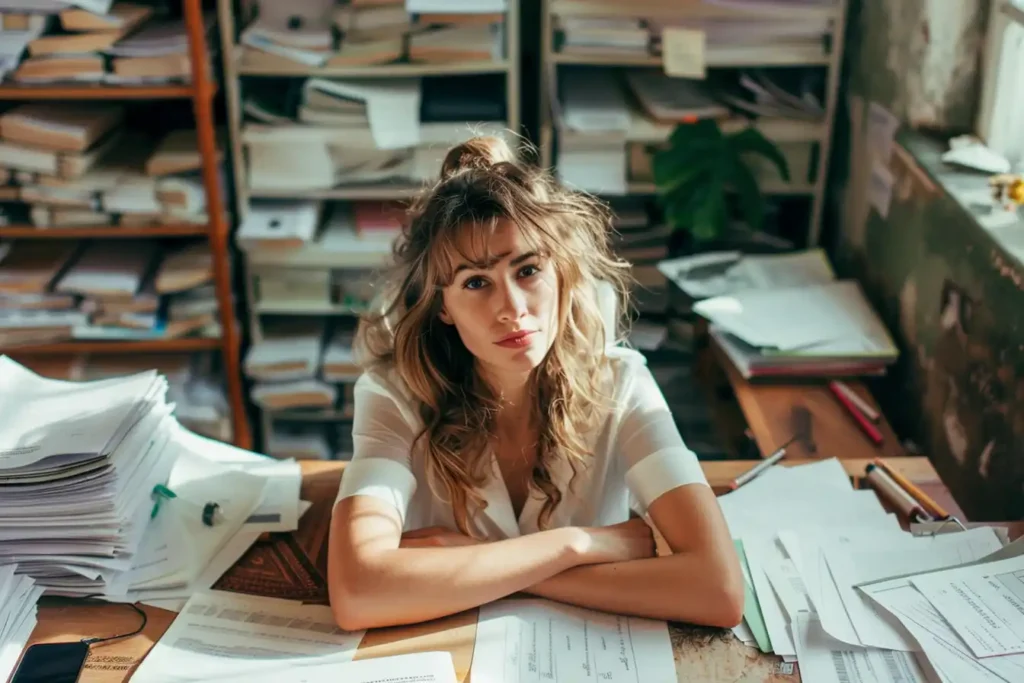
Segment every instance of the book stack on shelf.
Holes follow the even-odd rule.
[[[679,3],[662,0],[640,0],[625,4],[602,0],[547,0],[542,18],[544,59],[547,64],[541,86],[541,151],[543,164],[554,166],[563,182],[597,194],[615,196],[656,194],[650,162],[654,152],[665,144],[677,124],[715,118],[723,132],[732,133],[754,125],[779,148],[790,169],[787,182],[772,165],[755,160],[753,170],[763,193],[778,201],[796,199],[807,203],[806,243],[813,244],[818,240],[843,44],[846,0],[707,0]]]
[[[284,3],[250,2],[249,20],[241,34],[241,70],[290,70],[295,64],[330,69],[400,63],[428,64],[500,61],[504,59],[507,3],[502,0],[467,0],[457,3],[442,3],[444,11],[437,11],[439,3],[428,0],[351,0],[347,3],[319,0],[297,9]],[[301,21],[296,21],[296,12],[301,12]]]
[[[80,380],[126,374],[142,368],[161,367],[170,378],[179,419],[197,431],[248,448],[251,444],[239,367],[239,329],[234,313],[225,210],[226,182],[218,176],[223,160],[218,153],[213,114],[215,88],[207,63],[194,64],[188,55],[207,55],[207,34],[214,23],[204,16],[201,0],[72,3],[61,0],[6,0],[0,4],[0,26],[6,47],[0,101],[7,101],[0,114],[0,353],[53,376]]]
[[[246,373],[254,383],[249,395],[260,416],[263,448],[277,457],[348,458],[351,452],[350,396],[355,374],[331,368],[349,363],[344,338],[355,329],[356,317],[366,309],[381,270],[391,262],[393,241],[401,228],[407,200],[437,178],[447,149],[478,133],[509,138],[519,133],[518,1],[474,0],[460,3],[386,0],[341,2],[311,0],[296,8],[269,1],[251,2],[237,18],[226,0],[218,5],[223,44],[237,46],[223,53],[239,223],[236,242],[244,256],[251,337]],[[253,371],[249,364],[282,347],[276,335],[306,334],[288,353],[306,350],[300,375],[288,380]]]
[[[28,223],[44,229],[92,226],[205,225],[209,222],[201,173],[202,161],[194,129],[159,131],[152,135],[130,127],[126,120],[127,107],[119,103],[95,102],[41,102],[20,104],[0,116],[0,163],[7,171],[8,183],[4,188],[3,220],[7,223]]]
[[[130,340],[179,339],[189,336],[220,337],[220,324],[216,316],[217,304],[212,287],[213,272],[212,255],[206,242],[170,246],[147,240],[99,240],[53,243],[24,240],[0,242],[0,347],[30,345],[77,340]]]
[[[2,34],[7,42],[7,78],[14,83],[28,85],[50,84],[66,82],[124,84],[187,82],[191,79],[188,36],[184,19],[171,13],[173,3],[139,0],[129,2],[102,0],[92,3],[101,13],[55,0],[22,1],[4,5]]]

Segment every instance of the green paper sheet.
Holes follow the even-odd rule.
[[[766,629],[755,590],[748,579],[749,569],[742,541],[734,538],[734,543],[743,569],[745,593],[744,604],[744,618],[755,639],[760,650],[765,653],[773,653],[773,648]]]

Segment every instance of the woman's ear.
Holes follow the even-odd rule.
[[[442,322],[448,325],[453,325],[453,321],[446,309],[443,306],[439,313],[439,317]]]

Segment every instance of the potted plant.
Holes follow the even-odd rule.
[[[732,215],[728,199],[735,194],[740,214],[750,232],[755,233],[761,229],[765,210],[764,201],[757,178],[749,163],[750,156],[762,156],[774,164],[784,181],[790,180],[786,159],[778,148],[753,126],[731,133],[723,133],[715,119],[705,119],[678,125],[669,138],[667,146],[655,153],[651,164],[659,200],[664,209],[666,221],[673,227],[673,233],[681,232],[691,248],[710,247],[715,244],[728,242]]]

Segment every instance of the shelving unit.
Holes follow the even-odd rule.
[[[585,139],[588,135],[568,130],[557,119],[558,76],[561,67],[617,68],[634,67],[663,68],[661,55],[564,54],[556,50],[556,17],[603,18],[639,18],[672,22],[685,26],[688,21],[742,19],[749,20],[829,20],[832,29],[821,43],[801,43],[754,46],[717,45],[709,38],[704,51],[705,64],[708,69],[754,67],[820,67],[826,70],[823,102],[825,114],[820,122],[808,122],[796,128],[771,119],[754,120],[733,116],[720,124],[727,133],[752,124],[774,142],[809,142],[816,146],[813,177],[788,183],[770,183],[761,187],[766,195],[804,195],[811,201],[806,241],[808,246],[817,244],[819,240],[845,34],[846,0],[835,0],[834,4],[785,7],[770,5],[729,6],[688,2],[674,3],[636,1],[628,3],[615,3],[608,0],[543,0],[541,23],[542,37],[542,69],[540,89],[540,162],[545,167],[556,167],[558,146],[567,141]],[[625,136],[625,143],[657,144],[666,141],[674,126],[649,122],[641,117]],[[652,182],[633,182],[627,186],[627,195],[654,195],[656,190]]]
[[[391,182],[339,186],[334,188],[302,192],[269,189],[251,190],[248,182],[245,132],[243,97],[245,88],[256,80],[269,78],[357,80],[362,79],[434,78],[484,75],[503,76],[507,128],[518,133],[521,127],[520,99],[519,0],[508,0],[505,18],[505,46],[503,59],[455,61],[447,63],[384,63],[370,66],[310,67],[298,62],[289,63],[276,56],[269,57],[241,44],[240,36],[245,20],[232,12],[232,0],[217,0],[222,46],[224,79],[236,192],[236,209],[240,223],[245,220],[253,200],[322,200],[326,202],[375,201],[407,201],[423,189],[415,183]],[[332,323],[352,321],[360,310],[344,304],[290,302],[286,305],[261,301],[257,291],[260,275],[284,268],[339,272],[348,269],[382,268],[388,265],[390,257],[382,257],[376,262],[353,258],[347,253],[321,251],[307,245],[297,249],[256,250],[243,254],[250,342],[256,344],[265,339],[265,324],[268,317],[323,318]],[[341,423],[342,429],[351,416],[342,406],[334,409],[258,410],[263,451],[267,451],[275,423]]]
[[[214,125],[213,100],[218,87],[211,79],[202,4],[200,0],[182,0],[183,13],[188,32],[191,63],[191,82],[187,84],[142,86],[78,85],[52,85],[40,86],[0,85],[0,101],[89,100],[191,100],[202,161],[202,174],[209,225],[165,225],[149,227],[123,227],[39,228],[28,226],[0,226],[0,238],[43,240],[70,239],[118,239],[177,238],[206,236],[210,243],[221,330],[221,338],[190,338],[131,341],[97,341],[89,340],[0,348],[0,353],[18,357],[46,355],[171,353],[181,352],[221,351],[234,444],[249,449],[252,438],[246,412],[239,369],[240,337],[233,304],[230,255],[228,249],[228,224],[219,175]]]

